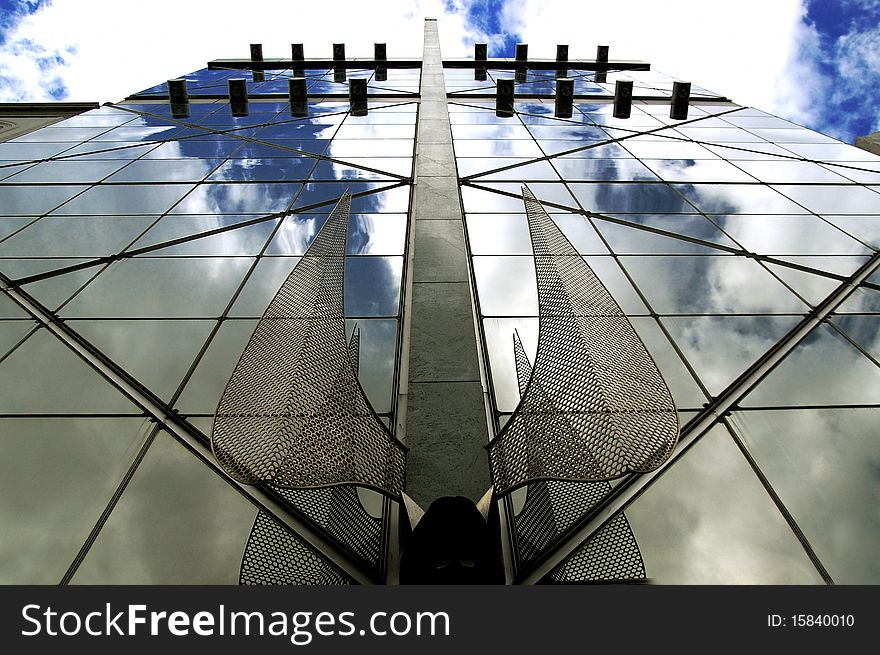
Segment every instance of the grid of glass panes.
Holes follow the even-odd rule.
[[[669,103],[635,103],[630,119],[612,118],[610,101],[576,105],[572,119],[556,119],[552,100],[517,102],[515,117],[496,117],[494,103],[459,101],[449,107],[493,403],[499,430],[519,402],[511,337],[516,329],[532,362],[537,345],[537,299],[531,245],[519,188],[527,184],[625,311],[667,381],[685,426],[832,292],[869,260],[876,263],[880,232],[880,158],[759,111],[719,102],[691,105],[688,121],[669,120]],[[880,393],[877,272],[824,323],[813,330],[738,406],[729,420],[720,420],[626,510],[651,580],[678,583],[756,583],[877,582],[880,572],[871,553],[880,541],[880,520],[876,512],[877,423]]]
[[[226,101],[193,102],[189,119],[171,119],[168,103],[140,100],[94,110],[0,145],[0,272],[26,293],[207,436],[221,392],[261,314],[346,189],[354,193],[348,241],[345,307],[349,335],[356,323],[360,331],[360,382],[378,415],[394,429],[402,276],[408,218],[416,117],[414,102],[371,101],[367,116],[350,116],[347,102],[310,103],[308,118],[293,117],[286,102],[252,100],[247,117],[232,117]],[[50,332],[40,328],[6,293],[0,293],[0,440],[4,497],[0,543],[0,580],[9,583],[161,583],[234,583],[257,509],[145,417],[144,413]]]

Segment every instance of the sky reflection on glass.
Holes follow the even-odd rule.
[[[822,580],[791,531],[726,431],[722,426],[716,426],[625,511],[640,548],[648,577],[658,584],[821,584]]]
[[[880,566],[873,555],[880,533],[880,517],[877,512],[876,490],[878,481],[878,435],[876,427],[880,422],[880,411],[876,408],[819,409],[734,412],[732,419],[733,425],[781,498],[791,512],[835,582],[839,584],[864,584],[880,580]]]

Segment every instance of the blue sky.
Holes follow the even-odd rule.
[[[821,80],[823,101],[818,102],[813,120],[817,129],[837,138],[851,141],[853,136],[880,130],[880,96],[876,91],[880,82],[880,0],[809,0],[806,4],[807,11],[804,22],[808,30],[814,34],[814,38],[804,40],[800,47],[800,55],[813,66],[814,74]]]
[[[419,55],[423,17],[439,18],[444,56],[466,56],[475,40],[489,42],[491,56],[512,56],[516,42],[529,42],[532,56],[552,57],[557,42],[570,43],[572,57],[592,57],[599,42],[612,45],[612,56],[650,61],[655,69],[689,80],[746,104],[767,110],[850,143],[856,135],[880,130],[880,100],[875,92],[880,81],[880,0],[741,0],[734,4],[687,0],[618,0],[610,2],[546,0],[385,0],[380,7],[355,0],[324,0],[319,4],[250,0],[247,11],[231,0],[198,1],[152,0],[147,5],[131,0],[0,0],[0,101],[116,101],[127,94],[201,67],[212,57],[246,56],[247,43],[261,41],[269,57],[294,40],[305,41],[307,55],[318,55],[334,41],[344,39],[353,53],[370,48],[374,40],[388,40],[390,56]],[[329,6],[333,16],[346,16],[346,20],[326,20]],[[296,33],[298,24],[310,26],[306,33]]]

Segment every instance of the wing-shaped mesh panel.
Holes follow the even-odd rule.
[[[489,444],[491,473],[499,496],[534,479],[609,480],[634,471],[652,471],[670,456],[678,435],[678,420],[671,396],[654,362],[617,303],[527,188],[522,188],[534,254],[538,291],[539,315],[538,347],[534,366],[520,403],[504,430]]]
[[[211,443],[219,463],[231,476],[247,484],[267,483],[284,488],[313,487],[354,482],[398,496],[404,485],[405,447],[392,436],[372,410],[358,382],[351,351],[345,337],[344,296],[344,261],[351,195],[345,194],[331,213],[324,226],[277,293],[258,324],[223,393],[215,417]]]
[[[532,561],[549,549],[582,516],[612,490],[608,481],[584,482],[549,480],[537,480],[527,483],[525,503],[513,521],[514,554],[518,568]],[[644,567],[637,544],[625,516],[621,513],[588,544],[583,546],[542,581],[552,583],[631,579],[644,578]],[[513,342],[517,378],[520,395],[524,394],[531,379],[535,393],[541,393],[540,383],[532,379],[532,367],[520,339],[518,332],[514,331]],[[545,396],[541,401],[549,407],[551,403]]]

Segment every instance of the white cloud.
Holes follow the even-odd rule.
[[[67,88],[66,101],[117,101],[134,92],[201,68],[211,59],[248,56],[248,43],[262,42],[266,57],[287,56],[291,41],[304,41],[307,56],[329,56],[332,42],[345,41],[349,56],[370,56],[373,42],[386,41],[390,57],[421,56],[423,18],[438,18],[444,57],[470,56],[475,41],[487,41],[497,53],[500,36],[488,34],[469,22],[466,14],[476,0],[389,0],[378,5],[354,0],[328,0],[318,3],[281,3],[270,0],[195,2],[153,0],[147,10],[129,0],[57,0],[22,19],[0,51],[0,101],[52,100],[51,91]],[[831,95],[832,82],[818,69],[819,34],[802,21],[805,11],[802,0],[748,0],[727,4],[682,0],[660,3],[649,0],[619,0],[613,3],[536,0],[502,0],[499,22],[529,45],[532,57],[554,57],[556,43],[570,43],[572,57],[594,57],[596,44],[610,44],[612,58],[648,60],[653,68],[725,95],[742,104],[758,107],[802,123],[820,125],[824,112],[817,98]],[[860,75],[880,72],[880,31],[852,33],[839,39],[830,57],[836,57],[839,74],[856,85]]]
[[[450,13],[442,0],[390,0],[379,5],[353,0],[337,0],[314,3],[281,3],[267,0],[196,2],[153,0],[148,5],[122,0],[56,0],[52,5],[43,7],[12,30],[0,54],[0,76],[7,79],[0,85],[0,101],[50,101],[46,81],[58,78],[69,89],[68,101],[119,101],[127,95],[200,68],[212,59],[248,57],[248,43],[261,42],[266,58],[289,56],[290,42],[304,42],[307,57],[330,57],[332,42],[346,42],[348,57],[371,56],[374,42],[387,42],[389,58],[421,57],[424,17],[439,18],[441,42],[445,56],[461,56],[477,35],[469,33],[462,13]],[[27,43],[39,44],[36,51],[22,47]],[[50,60],[59,55],[66,63]],[[44,59],[41,71],[38,59]]]
[[[571,58],[593,58],[596,45],[609,45],[611,58],[644,60],[652,63],[652,68],[727,96],[736,102],[772,111],[777,108],[776,95],[780,80],[785,78],[788,63],[794,53],[795,37],[803,12],[800,0],[742,0],[736,3],[719,3],[696,0],[676,0],[665,2],[622,0],[615,2],[551,2],[547,0],[507,0],[504,15],[508,24],[519,31],[530,46],[530,56],[554,57],[556,43],[569,43]]]

